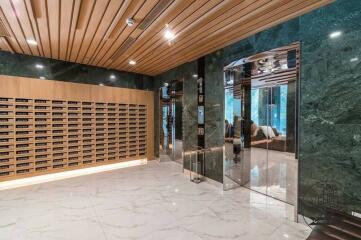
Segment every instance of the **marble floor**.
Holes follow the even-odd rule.
[[[205,182],[197,185],[191,182],[181,171],[181,165],[173,162],[160,163],[152,160],[145,165],[41,184],[16,189],[0,191],[0,240],[25,240],[80,239],[84,240],[139,239],[205,240],[234,239],[254,240],[261,239],[277,240],[288,239],[296,240],[306,239],[310,231],[309,227],[292,222],[291,218],[293,211],[291,206],[243,188],[223,192],[218,186]]]
[[[232,181],[238,183],[237,185],[241,185],[256,191],[263,193],[291,204],[295,205],[297,198],[297,173],[298,165],[297,161],[294,157],[294,153],[284,152],[259,148],[255,148],[245,149],[238,161],[234,161],[233,145],[226,142],[225,147],[226,164],[225,167],[226,175],[231,181],[230,185],[233,185]]]

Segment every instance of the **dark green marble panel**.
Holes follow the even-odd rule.
[[[197,85],[196,78],[192,76],[197,73],[197,65],[196,61],[194,62],[186,63],[176,68],[159,75],[155,77],[156,83],[157,84],[155,89],[158,90],[165,83],[170,83],[171,81],[178,80],[183,81],[183,95],[182,126],[183,150],[188,151],[194,148],[197,144]],[[157,104],[155,104],[156,110],[158,114],[155,115],[156,131],[158,135],[157,143],[159,143],[159,94],[156,100]],[[189,166],[189,159],[185,159],[185,166]],[[156,144],[156,152],[159,152],[159,144]]]
[[[300,39],[302,40],[300,128],[299,193],[300,203],[306,206],[309,212],[305,213],[312,215],[313,200],[317,196],[322,196],[322,189],[314,190],[313,186],[319,186],[325,183],[332,184],[335,188],[335,198],[338,206],[344,211],[351,213],[352,211],[361,212],[361,79],[361,62],[355,58],[361,59],[361,5],[359,0],[341,0],[331,5],[300,17]],[[335,31],[342,31],[342,36],[332,39],[328,35]]]
[[[50,59],[31,56],[18,54],[13,54],[8,52],[0,51],[0,74],[25,77],[38,78],[43,77],[47,79],[71,82],[89,84],[103,84],[108,86],[137,89],[150,90],[154,90],[154,82],[153,77],[140,74],[118,71],[86,65]],[[40,64],[44,66],[41,70],[35,67],[36,64]],[[112,73],[116,78],[109,78]]]
[[[206,146],[219,146],[223,140],[223,66],[235,60],[296,42],[301,42],[300,104],[299,151],[299,198],[301,205],[312,206],[313,200],[322,194],[322,189],[314,190],[312,186],[321,186],[325,181],[336,187],[336,193],[337,203],[341,210],[351,213],[353,211],[361,212],[361,4],[359,0],[338,0],[330,5],[276,26],[210,54],[206,56]],[[210,173],[213,179],[220,181],[218,177],[223,170],[222,164],[218,164],[220,155],[210,154],[207,160],[206,171]],[[188,106],[196,106],[196,91],[189,91]],[[342,35],[335,39],[330,39],[328,35],[334,31],[341,31]],[[162,75],[175,76],[182,68],[176,68]],[[194,117],[184,120],[195,124],[196,108],[193,107]],[[306,215],[312,215],[312,212],[305,212]]]

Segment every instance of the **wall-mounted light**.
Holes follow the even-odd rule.
[[[43,76],[40,76],[39,78],[45,80],[43,79],[47,79]]]
[[[340,37],[342,34],[342,32],[340,31],[335,31],[331,33],[330,32],[329,37],[333,39],[336,38]]]
[[[164,37],[168,40],[173,40],[175,38],[175,34],[174,31],[170,28],[168,24],[167,23],[165,29],[164,33]]]
[[[113,74],[111,74],[110,77],[110,79],[115,79],[117,77]]]
[[[33,39],[27,39],[26,41],[29,45],[33,45],[36,46],[37,44],[37,42]]]
[[[350,61],[351,62],[355,62],[359,60],[358,57],[353,57],[355,58],[351,58]]]
[[[43,69],[44,67],[44,65],[40,64],[35,64],[35,67],[38,69]]]
[[[101,83],[97,85],[101,86],[105,86],[104,85],[103,83]]]
[[[191,75],[195,78],[197,78],[199,76],[196,74]]]
[[[130,60],[129,63],[131,65],[135,65],[136,63],[136,61],[132,60]]]

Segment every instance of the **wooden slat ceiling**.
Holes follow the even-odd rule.
[[[0,0],[0,49],[13,52],[62,60],[151,75],[156,75],[179,65],[197,58],[287,20],[295,17],[332,2],[332,0],[205,0]],[[170,42],[164,38],[164,33],[166,24],[172,29],[176,37]],[[136,21],[132,27],[126,25],[126,18],[132,18]],[[27,42],[28,38],[36,41],[38,45],[32,45]],[[133,66],[129,64],[129,60],[134,60],[137,64]]]

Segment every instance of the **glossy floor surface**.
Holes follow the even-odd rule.
[[[269,150],[254,147],[243,151],[237,159],[233,153],[233,145],[226,142],[225,147],[226,151],[225,172],[225,177],[237,184],[286,202],[292,205],[296,205],[297,193],[297,170],[298,166],[297,161],[294,157],[294,153],[283,152],[279,151]]]
[[[291,206],[243,188],[224,192],[217,186],[204,182],[198,185],[191,182],[181,171],[181,165],[173,162],[160,163],[153,161],[145,165],[36,185],[16,189],[0,191],[0,239],[13,240],[23,240],[82,239],[86,240],[135,239],[178,239],[182,240],[203,239],[209,240],[228,239],[276,240],[289,239],[296,240],[306,239],[310,231],[306,226],[292,222],[291,218],[293,211]]]

